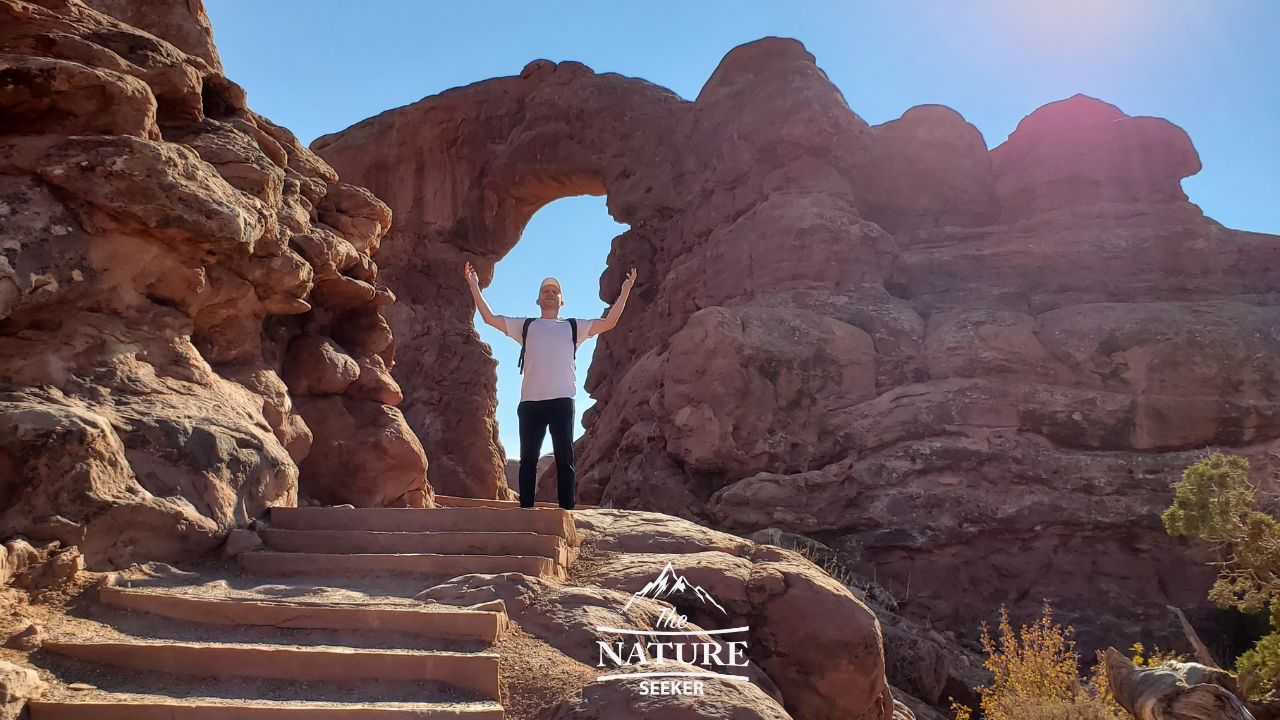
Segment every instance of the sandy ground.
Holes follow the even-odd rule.
[[[570,658],[512,624],[511,629],[499,639],[500,669],[506,720],[539,720],[546,717],[549,710],[582,687],[594,681],[598,674],[596,669]]]

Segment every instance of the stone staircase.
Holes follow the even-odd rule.
[[[557,508],[447,507],[430,510],[379,508],[303,508],[273,508],[270,528],[261,533],[268,550],[240,555],[241,564],[250,573],[272,575],[392,572],[448,577],[469,573],[517,572],[545,578],[563,578],[578,542],[570,514]]]
[[[411,598],[418,591],[462,574],[519,572],[550,579],[563,578],[576,556],[578,540],[570,513],[555,507],[520,508],[458,500],[434,509],[272,508],[268,526],[259,531],[266,548],[238,556],[239,568],[183,573],[161,580],[108,578],[91,599],[85,597],[32,658],[57,680],[43,698],[29,704],[31,720],[262,720],[315,718],[319,720],[502,720],[497,642],[509,623],[501,602],[468,608],[419,603]]]

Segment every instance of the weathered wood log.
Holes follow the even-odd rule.
[[[1246,707],[1256,720],[1280,720],[1280,700],[1251,701],[1246,699],[1240,690],[1239,678],[1231,676],[1230,682],[1218,681],[1225,687],[1244,702]],[[1178,618],[1187,639],[1195,651],[1195,655],[1199,662],[1211,668],[1221,668],[1222,666],[1213,656],[1196,632],[1186,616],[1180,609],[1174,606],[1166,606]]]
[[[1224,671],[1197,663],[1183,663],[1171,662],[1154,668],[1139,668],[1113,647],[1106,651],[1106,670],[1108,683],[1117,702],[1138,720],[1255,720],[1249,710],[1228,687],[1234,686],[1234,678]]]

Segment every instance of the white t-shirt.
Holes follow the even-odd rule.
[[[577,388],[575,355],[571,327],[566,318],[552,319],[535,318],[529,326],[524,359],[521,400],[542,400],[576,396]],[[505,333],[520,343],[523,325],[527,317],[496,316],[505,327]],[[586,340],[596,320],[590,319],[576,319],[578,347]]]

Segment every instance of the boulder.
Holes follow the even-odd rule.
[[[251,530],[236,528],[229,532],[221,550],[223,557],[230,559],[244,553],[261,549],[265,546],[258,533]]]
[[[698,598],[712,597],[714,601],[684,601],[676,606],[697,628],[748,627],[747,656],[769,678],[763,689],[775,687],[788,713],[795,718],[890,718],[893,703],[884,674],[884,654],[880,625],[873,612],[846,587],[794,552],[711,531],[689,522],[665,516],[594,510],[574,512],[584,528],[582,554],[593,558],[580,581],[627,594],[640,592],[670,568],[681,581],[697,587]]]
[[[16,632],[10,635],[4,642],[5,647],[25,652],[29,652],[39,649],[44,641],[44,634],[40,625],[28,622]]]
[[[344,395],[298,398],[298,409],[316,438],[311,450],[301,465],[308,493],[323,504],[350,504],[362,507],[398,506],[423,507],[427,467],[421,444],[405,423],[403,417],[395,407]]]
[[[26,701],[39,696],[48,684],[33,670],[0,658],[0,710],[5,718],[17,718]]]

